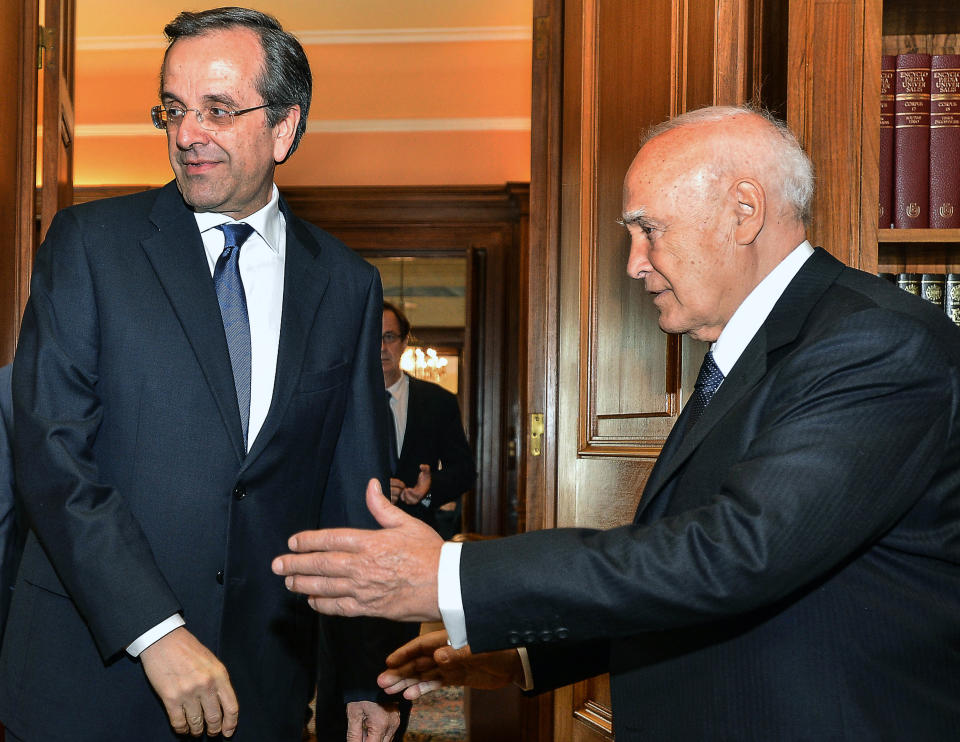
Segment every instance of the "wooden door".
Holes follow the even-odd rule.
[[[630,521],[654,461],[693,384],[705,346],[659,331],[656,312],[640,283],[625,276],[628,238],[616,221],[621,211],[621,183],[644,128],[685,110],[711,103],[736,103],[751,98],[760,57],[757,40],[763,3],[746,0],[691,2],[681,0],[545,0],[535,3],[533,149],[531,188],[531,244],[527,261],[528,375],[526,413],[545,413],[545,435],[538,458],[526,438],[527,529],[571,525],[607,528]],[[609,681],[604,676],[556,691],[550,738],[540,713],[540,737],[566,742],[612,739]],[[538,69],[538,50],[547,48],[547,61]],[[562,67],[550,65],[562,45]],[[539,19],[546,27],[544,40],[536,34]],[[562,37],[555,23],[563,16]]]
[[[73,174],[75,50],[75,0],[45,0],[45,19],[42,32],[43,54],[43,102],[42,179],[40,211],[40,239],[44,236],[56,211],[72,204]],[[104,101],[104,105],[110,105],[110,101]]]

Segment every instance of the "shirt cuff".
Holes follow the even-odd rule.
[[[448,635],[448,642],[456,649],[461,648],[467,644],[466,626],[461,591],[459,567],[462,543],[447,542],[442,545],[438,571],[438,602],[442,620]]]
[[[130,656],[135,658],[139,656],[141,652],[166,635],[175,629],[185,625],[185,621],[181,615],[178,613],[171,616],[143,634],[125,648],[127,652]]]
[[[523,685],[517,684],[522,691],[531,691],[534,687],[532,675],[532,671],[527,650],[526,647],[518,647],[517,650],[522,664],[523,674]]]

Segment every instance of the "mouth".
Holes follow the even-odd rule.
[[[181,161],[181,164],[185,173],[189,175],[198,175],[206,173],[214,169],[220,164],[218,161],[198,160],[194,161]]]

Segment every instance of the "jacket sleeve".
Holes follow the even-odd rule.
[[[370,269],[364,304],[357,307],[364,313],[358,337],[345,413],[328,480],[322,507],[322,527],[380,528],[366,507],[365,492],[369,479],[378,478],[385,493],[389,493],[389,460],[386,445],[388,438],[383,378],[379,356],[382,321],[382,291],[379,275]],[[378,619],[356,618],[347,619],[331,618],[326,625],[332,648],[331,656],[337,665],[337,674],[345,701],[374,700],[382,694],[375,678],[385,667],[386,656],[405,642],[404,624]]]
[[[942,340],[920,323],[895,313],[872,309],[837,319],[827,334],[804,343],[781,362],[760,390],[753,391],[729,429],[721,421],[677,475],[672,498],[686,498],[692,506],[669,509],[660,520],[603,531],[573,528],[534,532],[501,540],[464,544],[460,567],[468,639],[474,651],[541,643],[579,643],[597,639],[634,637],[657,631],[697,626],[764,610],[808,590],[883,540],[891,548],[935,559],[956,558],[956,546],[931,526],[907,532],[904,518],[936,523],[937,513],[956,512],[955,473],[960,462],[958,439],[958,370]]]
[[[90,628],[99,651],[105,659],[117,653],[145,631],[180,610],[179,603],[156,564],[146,538],[121,493],[101,478],[94,448],[104,409],[97,393],[100,319],[96,297],[97,290],[79,223],[72,211],[58,213],[38,253],[31,284],[31,295],[25,311],[13,370],[13,396],[16,425],[13,450],[17,483],[26,516],[56,574],[33,575],[45,588],[66,591]]]
[[[443,467],[431,472],[431,508],[435,509],[458,498],[475,485],[476,473],[472,452],[465,434],[456,397],[451,394],[437,394],[437,413],[433,421],[438,428],[435,437],[441,447],[437,455]]]

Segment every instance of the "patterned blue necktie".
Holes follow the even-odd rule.
[[[688,416],[684,434],[688,433],[700,417],[724,378],[713,357],[712,351],[708,351],[705,356],[695,384],[695,390],[689,402],[690,410]]]
[[[233,373],[242,426],[245,451],[247,447],[251,393],[251,336],[245,294],[239,270],[240,247],[255,230],[245,222],[217,226],[224,234],[224,250],[217,260],[213,277],[223,322]]]

